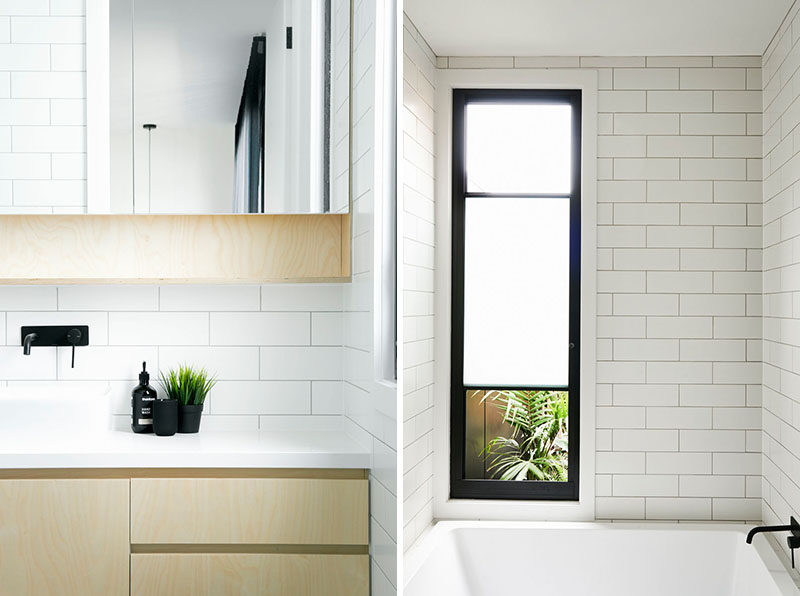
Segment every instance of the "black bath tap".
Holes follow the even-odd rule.
[[[790,525],[759,526],[752,528],[747,535],[746,542],[751,545],[754,536],[759,533],[774,532],[780,532],[787,531],[792,533],[787,538],[787,543],[791,553],[792,568],[795,568],[794,554],[794,550],[800,547],[800,525],[794,517],[790,517]]]

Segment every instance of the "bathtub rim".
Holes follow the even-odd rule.
[[[618,521],[613,522],[597,521],[590,522],[465,520],[443,520],[434,523],[426,529],[404,555],[403,568],[403,587],[407,586],[417,573],[440,541],[450,532],[460,529],[530,529],[551,530],[555,529],[572,530],[644,530],[663,531],[679,529],[692,532],[703,531],[731,532],[741,534],[741,539],[744,543],[747,533],[754,524],[726,522]],[[790,570],[789,561],[778,545],[774,536],[770,534],[759,534],[754,539],[752,544],[759,556],[765,564],[770,575],[783,596],[797,596],[800,592],[800,573]]]

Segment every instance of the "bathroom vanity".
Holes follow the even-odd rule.
[[[367,473],[369,452],[341,431],[293,432],[212,432],[164,437],[105,430],[109,420],[99,408],[86,407],[103,396],[78,397],[4,391],[0,399],[16,414],[0,425],[0,593],[20,595],[60,594],[82,596],[143,595],[305,594],[354,595],[369,594],[369,505]],[[84,425],[78,433],[56,428],[58,424],[74,430],[80,419]],[[32,415],[36,411],[54,411],[51,419]]]
[[[23,595],[52,594],[87,595],[198,595],[287,593],[296,594],[365,595],[369,593],[368,532],[368,487],[364,469],[142,469],[120,468],[92,469],[51,469],[7,469],[0,472],[0,572],[5,593]]]

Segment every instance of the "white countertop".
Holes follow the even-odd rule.
[[[179,434],[169,437],[161,437],[150,434],[136,434],[130,431],[111,431],[90,434],[64,433],[47,434],[26,432],[3,432],[0,436],[0,469],[41,468],[350,468],[357,469],[370,467],[370,453],[342,431],[293,432],[258,431],[242,432],[202,431],[196,434]]]

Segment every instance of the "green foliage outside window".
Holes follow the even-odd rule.
[[[487,392],[482,400],[487,406],[492,405],[498,408],[510,432],[505,436],[498,436],[488,442],[482,454],[489,465],[487,469],[494,477],[504,480],[568,481],[568,391],[526,391],[496,390]]]

